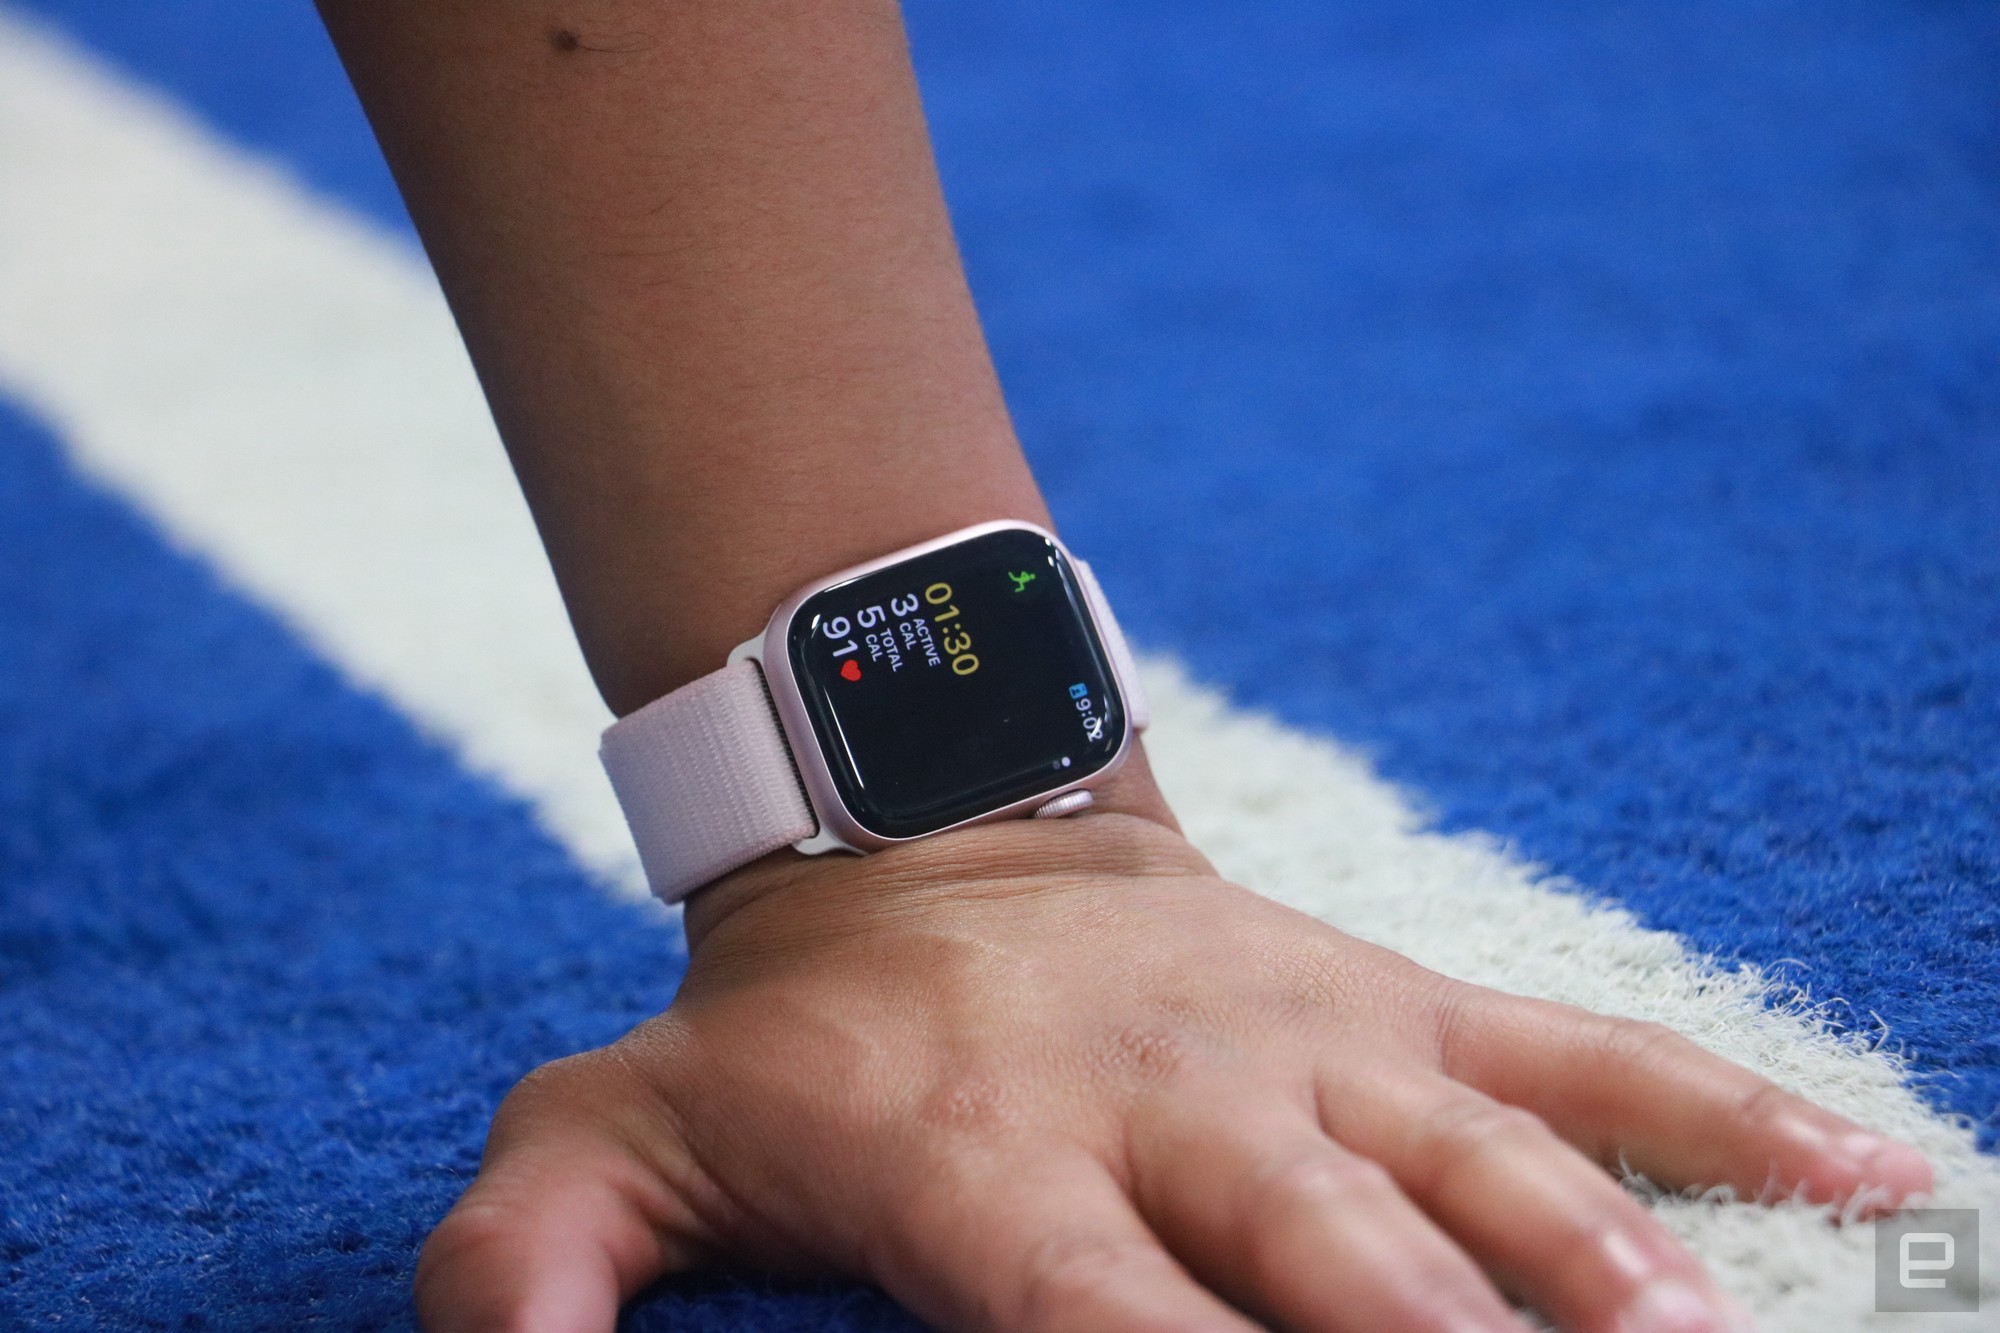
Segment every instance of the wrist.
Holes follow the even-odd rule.
[[[1052,523],[1003,418],[999,425],[965,430],[947,468],[926,465],[904,469],[937,482],[947,495],[922,499],[882,482],[872,485],[867,495],[831,499],[827,487],[799,496],[774,486],[754,509],[675,522],[677,551],[668,560],[649,555],[616,566],[608,558],[587,584],[565,582],[565,594],[586,660],[607,706],[619,718],[719,668],[737,645],[760,631],[787,596],[814,579],[976,523],[1008,518],[1046,526]],[[662,566],[688,571],[686,577],[660,578]]]
[[[924,893],[944,884],[970,885],[1039,874],[1054,875],[1094,868],[1108,856],[1122,858],[1165,833],[1179,846],[1175,855],[1200,859],[1179,837],[1180,827],[1152,774],[1142,743],[1135,738],[1130,756],[1116,774],[1093,789],[1093,804],[1085,814],[1054,820],[1018,820],[967,827],[861,858],[837,853],[806,857],[788,848],[759,859],[694,893],[685,903],[684,927],[691,954],[719,935],[749,940],[744,947],[758,948],[752,921],[800,912],[822,920],[821,913],[843,911],[862,893],[872,902]]]

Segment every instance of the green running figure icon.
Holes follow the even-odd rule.
[[[1019,593],[1025,590],[1026,586],[1036,578],[1036,573],[1031,572],[1010,572],[1008,576],[1014,583],[1013,592]]]

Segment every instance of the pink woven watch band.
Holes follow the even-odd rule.
[[[756,661],[741,661],[697,680],[616,722],[603,735],[599,754],[627,819],[652,891],[665,902],[677,903],[704,884],[770,852],[812,836],[818,829]]]

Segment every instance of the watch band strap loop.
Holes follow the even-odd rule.
[[[698,679],[618,721],[603,733],[599,754],[630,826],[652,891],[666,903],[678,902],[706,883],[768,853],[813,836],[818,825],[805,795],[758,663],[745,660]]]

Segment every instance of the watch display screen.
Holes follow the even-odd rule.
[[[1056,544],[1035,532],[1002,529],[828,588],[805,602],[791,620],[788,645],[792,666],[828,766],[850,812],[862,827],[883,837],[916,837],[1065,785],[1102,769],[1119,751],[1127,726],[1124,706],[1074,571]]]

